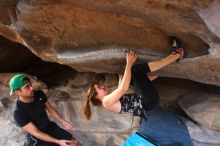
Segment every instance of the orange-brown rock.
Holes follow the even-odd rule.
[[[78,0],[71,1],[69,0],[40,0],[36,1],[32,0],[16,1],[2,1],[2,16],[1,23],[7,25],[11,25],[22,40],[19,42],[24,45],[43,60],[56,62],[67,65],[79,71],[106,72],[118,72],[122,70],[124,62],[123,58],[130,49],[135,50],[140,53],[140,61],[156,60],[168,54],[170,49],[169,36],[177,36],[183,42],[183,46],[186,50],[189,58],[208,54],[219,59],[219,33],[218,29],[219,25],[219,12],[220,2],[212,0],[195,0],[180,1],[176,0],[171,2],[163,1],[140,0],[132,1],[128,0],[112,1],[88,0],[90,1]],[[191,62],[193,67],[197,65],[198,59]],[[7,36],[7,33],[0,33],[4,36]],[[193,75],[189,79],[195,80]],[[208,82],[200,79],[199,82]],[[208,76],[216,76],[216,74],[211,74]],[[173,71],[168,74],[173,75]]]

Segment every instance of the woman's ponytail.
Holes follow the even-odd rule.
[[[94,86],[96,84],[92,84],[92,86],[91,84],[86,94],[87,99],[86,103],[85,103],[83,108],[84,112],[84,114],[87,120],[90,120],[91,119],[91,115],[90,100],[92,104],[94,106],[99,106],[101,105],[101,101],[97,99],[96,98],[96,94],[97,94],[95,89]]]
[[[84,112],[84,114],[87,120],[90,120],[91,118],[91,111],[89,103],[89,99],[87,99],[86,103],[85,103],[83,108]]]

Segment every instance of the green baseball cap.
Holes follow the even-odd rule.
[[[18,74],[20,75],[16,75],[11,78],[10,83],[10,91],[11,89],[10,95],[12,95],[14,91],[19,89],[27,83],[31,81],[30,80],[27,76],[23,74]]]

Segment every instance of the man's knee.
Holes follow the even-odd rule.
[[[71,141],[71,146],[82,146],[76,138],[73,138]]]

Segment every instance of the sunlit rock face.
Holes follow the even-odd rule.
[[[35,1],[33,0],[23,1],[2,1],[2,11],[5,15],[1,14],[2,20],[2,24],[12,24],[14,32],[18,34],[23,40],[23,43],[20,39],[21,44],[25,45],[36,55],[44,60],[56,62],[67,65],[79,71],[106,72],[118,72],[122,70],[125,62],[124,58],[126,53],[130,50],[135,50],[140,53],[140,58],[139,62],[155,60],[167,55],[170,49],[169,36],[176,36],[182,41],[184,49],[186,49],[188,58],[199,57],[195,60],[185,59],[185,62],[190,64],[193,69],[196,65],[205,58],[200,58],[201,55],[206,55],[211,59],[204,62],[204,67],[208,62],[212,63],[214,56],[219,60],[219,34],[218,30],[219,24],[219,10],[220,2],[212,0],[196,1],[189,0],[187,1],[174,1],[170,2],[164,1],[127,1],[122,0],[118,1],[82,0],[74,0],[76,1],[65,0],[59,1],[43,0]],[[187,78],[201,82],[209,83],[209,78],[198,78],[196,74],[190,75],[185,71],[186,77],[181,75],[182,69],[175,70],[178,65],[173,65],[176,74],[181,73],[177,77]],[[206,76],[213,76],[219,78],[217,74],[208,72]],[[212,84],[218,84],[219,79],[216,82],[210,82]],[[169,75],[173,75],[174,72],[169,71]],[[4,11],[6,6],[9,11]],[[3,37],[8,34],[2,33]]]

